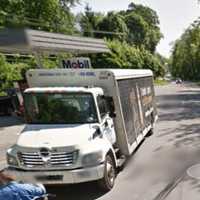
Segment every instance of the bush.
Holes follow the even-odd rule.
[[[111,52],[102,54],[97,54],[93,56],[91,56],[92,63],[94,68],[112,68],[133,69],[150,69],[154,72],[154,76],[156,77],[163,76],[165,73],[165,69],[158,56],[157,56],[142,48],[135,47],[126,43],[126,42],[121,43],[121,42],[117,40],[112,40],[114,41],[107,41],[108,46]]]

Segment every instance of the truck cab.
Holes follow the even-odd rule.
[[[101,183],[105,173],[105,159],[112,163],[107,170],[106,179],[104,185],[108,189],[113,186],[115,173],[114,168],[116,164],[116,160],[113,147],[116,142],[116,136],[113,122],[114,112],[112,98],[104,96],[104,92],[102,88],[96,87],[44,87],[42,88],[30,88],[25,90],[24,95],[25,114],[27,123],[24,129],[20,135],[16,145],[8,150],[8,163],[11,168],[17,168],[24,171],[22,175],[26,179],[34,178],[42,181],[46,184],[51,183],[77,183],[100,179]],[[44,175],[43,172],[49,172],[48,175]],[[33,173],[26,176],[28,171]],[[110,175],[110,180],[107,179]]]

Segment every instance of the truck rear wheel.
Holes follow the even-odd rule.
[[[113,187],[115,182],[116,173],[116,169],[114,163],[114,162],[111,156],[108,154],[106,157],[105,161],[104,172],[104,177],[100,180],[98,182],[99,186],[103,189],[102,190],[106,191],[110,191]]]

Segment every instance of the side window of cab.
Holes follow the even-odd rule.
[[[99,95],[97,98],[97,101],[100,113],[101,119],[103,119],[106,115],[107,113],[108,115],[109,109],[108,111],[108,106],[105,98],[104,97]]]

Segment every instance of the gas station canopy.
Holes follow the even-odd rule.
[[[55,33],[51,33],[47,32],[28,29],[6,29],[0,31],[0,52],[5,53],[17,53],[21,54],[21,53],[25,54],[42,53],[54,54],[63,53],[69,52],[78,54],[91,53],[99,53],[110,52],[104,40],[85,37],[78,37]]]

